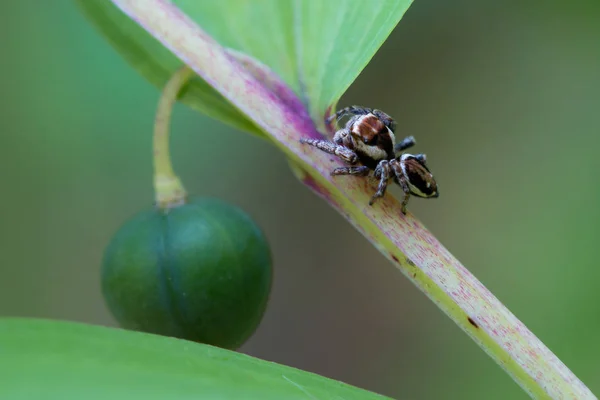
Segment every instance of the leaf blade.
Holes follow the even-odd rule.
[[[178,339],[126,330],[59,321],[17,318],[2,318],[0,325],[0,398],[8,400],[26,398],[60,399],[71,398],[102,399],[202,399],[309,399],[384,400],[386,397],[314,374],[224,349]]]
[[[246,54],[271,68],[305,103],[313,120],[322,129],[322,118],[328,108],[334,105],[367,64],[410,6],[413,0],[381,0],[377,1],[347,0],[324,2],[317,0],[266,0],[259,2],[244,0],[212,1],[174,0],[177,5],[224,46]],[[181,65],[179,60],[144,31],[120,14],[112,3],[101,0],[74,0],[83,13],[121,55],[148,80],[160,88]],[[194,109],[242,130],[261,136],[263,132],[258,128],[201,78],[197,78],[181,93],[181,101]]]
[[[300,24],[301,31],[299,31],[301,52],[304,56],[299,60],[307,97],[312,100],[310,110],[313,117],[321,117],[326,109],[339,99],[368,63],[401,19],[411,4],[413,0],[364,2],[353,0],[334,2],[321,2],[314,0],[295,2],[301,6],[300,18],[312,21],[311,25]],[[326,22],[321,22],[315,19],[316,15],[326,16]],[[313,46],[325,42],[327,45]],[[309,71],[318,71],[316,74]]]
[[[174,0],[175,4],[223,46],[243,52],[269,66],[306,104],[313,119],[319,126],[327,108],[335,104],[368,63],[411,5],[412,0],[381,0],[377,1],[349,0],[330,1],[312,0],[264,0],[259,2],[247,0],[230,0],[223,2],[184,0]]]

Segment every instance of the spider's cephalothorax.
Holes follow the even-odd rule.
[[[369,202],[371,206],[379,197],[383,197],[390,179],[402,187],[404,194],[402,205],[402,212],[406,214],[406,206],[411,194],[418,197],[430,198],[439,196],[436,181],[426,165],[426,156],[422,154],[397,154],[415,145],[415,139],[411,136],[396,144],[394,131],[397,123],[381,110],[352,106],[340,110],[325,121],[329,125],[333,119],[338,120],[347,115],[352,115],[344,127],[336,132],[332,142],[324,140],[308,139],[301,139],[301,142],[314,146],[323,151],[337,156],[353,166],[337,168],[332,171],[331,175],[348,175],[367,176],[372,175],[380,181],[376,192]]]

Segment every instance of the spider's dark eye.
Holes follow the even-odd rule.
[[[365,144],[372,145],[376,145],[378,140],[378,135],[374,135],[370,137],[364,137],[363,140]]]

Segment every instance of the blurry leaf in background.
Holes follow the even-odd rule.
[[[239,353],[210,346],[162,336],[67,322],[21,319],[2,319],[0,324],[0,397],[4,400],[28,398],[61,399],[183,399],[339,399],[352,400],[387,399],[382,396],[304,371],[261,360]]]
[[[294,90],[307,105],[314,120],[321,118],[325,110],[336,102],[356,78],[388,36],[411,4],[412,0],[371,2],[341,1],[336,2],[276,0],[254,2],[245,0],[211,1],[194,1],[181,0],[173,2],[224,46],[246,53],[270,67]],[[110,2],[101,0],[76,0],[90,21],[99,28],[109,41],[139,72],[156,85],[162,85],[181,63],[158,42],[127,17]],[[183,96],[183,102],[209,115],[247,131],[260,134],[259,130],[219,94],[198,78]]]

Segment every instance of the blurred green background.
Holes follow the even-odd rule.
[[[555,353],[595,394],[600,394],[600,271],[596,259],[600,225],[600,3],[596,1],[544,1],[416,0],[379,53],[339,103],[379,107],[397,118],[400,135],[414,134],[419,141],[415,151],[425,152],[440,185],[441,198],[434,200],[413,199],[409,207],[468,268]],[[103,249],[120,224],[153,201],[151,178],[151,132],[158,91],[135,73],[81,16],[69,0],[0,2],[1,59],[0,64],[0,176],[2,180],[0,291],[0,315],[43,317],[114,326],[99,290],[99,269]],[[264,229],[273,246],[275,265],[273,294],[262,325],[241,352],[307,370],[401,399],[523,399],[527,397],[510,378],[338,214],[294,179],[281,153],[268,143],[232,129],[179,105],[175,111],[172,148],[175,167],[191,194],[217,196],[243,207]],[[236,141],[228,158],[222,148]]]

